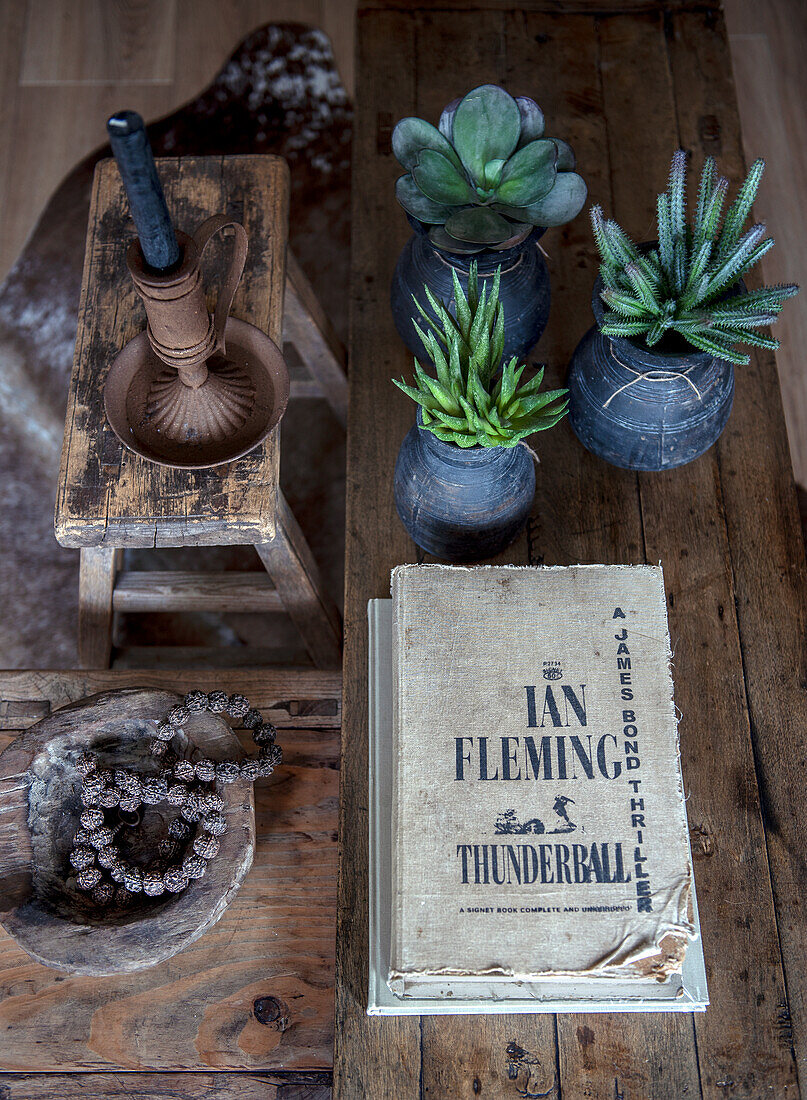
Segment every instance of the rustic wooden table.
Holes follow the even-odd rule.
[[[391,476],[397,449],[414,416],[411,404],[389,381],[412,367],[392,324],[388,291],[395,260],[410,231],[392,191],[399,168],[390,150],[391,129],[398,118],[413,113],[435,121],[446,101],[487,80],[536,97],[548,116],[548,132],[571,140],[591,195],[639,240],[653,233],[655,195],[664,188],[671,152],[679,143],[692,150],[696,167],[711,153],[735,182],[743,175],[741,138],[724,23],[712,3],[535,0],[518,6],[505,0],[445,0],[438,6],[393,0],[365,6],[358,18],[352,301],[340,873],[337,920],[335,1094],[340,1100],[536,1096],[633,1100],[799,1096],[799,1074],[807,1082],[807,921],[805,917],[807,826],[801,806],[807,724],[807,575],[774,357],[764,352],[738,371],[734,411],[720,443],[700,460],[673,473],[639,475],[609,467],[583,450],[566,425],[535,439],[542,460],[529,530],[500,560],[524,564],[663,562],[668,592],[683,765],[711,1002],[705,1015],[563,1015],[401,1018],[367,1018],[367,599],[387,595],[390,567],[419,558],[394,512]],[[597,265],[587,217],[544,237],[552,281],[552,319],[536,353],[559,385],[572,350],[592,320],[589,300]]]
[[[64,974],[33,961],[0,927],[0,1096],[5,1100],[115,1100],[166,1097],[190,1100],[325,1100],[330,1095],[333,1011],[333,962],[340,701],[339,672],[266,670],[192,673],[133,671],[0,673],[0,751],[19,732],[56,708],[95,692],[133,686],[242,692],[277,725],[285,763],[271,779],[255,785],[256,847],[253,868],[220,922],[188,949],[149,970],[103,978]],[[14,842],[0,811],[0,861]],[[245,748],[251,743],[247,732],[240,731]]]

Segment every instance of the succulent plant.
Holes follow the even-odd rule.
[[[530,226],[560,226],[575,217],[584,206],[587,191],[583,179],[575,171],[575,158],[571,147],[562,140],[544,137],[544,116],[538,104],[526,96],[513,97],[496,85],[481,85],[448,105],[442,112],[438,129],[421,118],[407,117],[398,122],[392,136],[393,152],[407,172],[395,183],[397,200],[412,217],[429,226],[428,234],[435,247],[467,254],[501,246]]]
[[[437,376],[430,376],[415,359],[416,387],[393,378],[394,383],[421,407],[422,427],[443,441],[462,447],[512,447],[530,434],[553,426],[567,412],[566,389],[539,392],[544,372],[542,367],[527,383],[519,384],[525,368],[516,357],[511,358],[496,377],[502,362],[504,342],[504,314],[499,298],[500,269],[496,272],[490,287],[484,285],[480,295],[476,262],[470,264],[467,298],[456,273],[452,271],[457,315],[453,316],[442,302],[425,286],[425,292],[436,319],[432,318],[413,295],[418,312],[428,326],[425,330],[414,322]]]
[[[650,348],[670,332],[677,332],[696,348],[735,364],[748,364],[749,356],[736,349],[738,342],[775,350],[780,342],[754,330],[775,322],[785,300],[799,292],[795,284],[767,286],[742,294],[738,293],[740,278],[774,245],[774,239],[765,237],[766,225],[757,224],[743,231],[765,167],[763,159],[754,162],[732,205],[723,218],[723,208],[729,186],[727,178],[718,177],[714,158],[707,158],[702,171],[693,226],[685,221],[687,156],[683,149],[673,155],[668,191],[657,197],[658,245],[640,250],[614,221],[604,219],[600,205],[591,209],[594,236],[601,256],[602,300],[609,309],[599,327],[604,336],[643,337]]]

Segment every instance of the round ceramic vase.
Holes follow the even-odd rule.
[[[731,364],[695,349],[658,351],[628,339],[603,336],[599,330],[605,307],[599,295],[603,285],[599,277],[593,290],[592,307],[597,322],[580,341],[571,360],[568,376],[570,424],[585,448],[617,467],[644,471],[660,471],[684,465],[702,455],[721,435],[731,411],[734,392],[734,372]]]
[[[423,226],[410,217],[409,221],[415,230],[399,256],[391,286],[391,307],[396,327],[403,341],[416,357],[423,358],[424,347],[412,323],[419,315],[412,299],[413,295],[431,313],[424,291],[424,284],[455,313],[452,271],[456,271],[463,289],[467,292],[470,263],[476,260],[480,279],[490,281],[501,264],[500,298],[505,318],[504,359],[516,355],[522,357],[537,343],[547,324],[550,307],[550,283],[548,269],[536,242],[545,230],[535,229],[522,241],[506,251],[485,250],[472,255],[451,253],[434,247]]]
[[[530,515],[535,489],[534,461],[524,446],[464,449],[441,441],[431,432],[420,427],[418,423],[411,428],[401,446],[396,463],[394,479],[394,497],[399,516],[414,542],[425,551],[450,561],[469,561],[490,557],[509,545],[520,533]]]

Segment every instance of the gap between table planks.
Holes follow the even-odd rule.
[[[506,1045],[513,1040],[540,1059],[529,1088],[554,1096],[652,1097],[799,1096],[795,1052],[804,1070],[804,883],[796,855],[805,848],[805,826],[788,796],[794,772],[787,759],[806,729],[804,688],[792,681],[793,664],[803,668],[807,585],[774,358],[763,354],[739,371],[734,415],[719,447],[682,471],[641,477],[605,466],[578,446],[567,425],[536,439],[542,460],[531,527],[502,560],[541,563],[663,561],[675,652],[683,764],[712,1004],[704,1016],[585,1015],[371,1019],[365,1016],[367,951],[366,680],[366,598],[386,595],[391,565],[422,558],[395,518],[390,485],[395,452],[411,421],[411,408],[390,388],[389,375],[410,369],[389,317],[387,296],[392,267],[408,232],[391,190],[398,168],[388,146],[391,124],[409,112],[432,118],[458,91],[489,79],[537,96],[547,113],[548,130],[572,141],[592,194],[639,240],[652,233],[654,196],[663,188],[672,151],[679,141],[693,150],[696,170],[705,152],[717,152],[735,184],[742,175],[739,131],[725,31],[716,11],[600,15],[518,13],[501,10],[366,12],[359,16],[356,158],[365,168],[354,184],[352,373],[348,446],[347,593],[341,839],[350,860],[339,879],[335,1096],[514,1095],[525,1083],[507,1077]],[[573,347],[591,321],[589,299],[597,263],[586,218],[546,235],[556,306],[538,353],[550,361],[548,385],[560,383]],[[705,116],[716,117],[721,148],[706,143]],[[773,617],[767,599],[771,592],[783,593]],[[382,224],[387,246],[377,247]]]
[[[332,1062],[332,978],[341,675],[310,670],[193,673],[141,671],[0,673],[0,747],[53,709],[91,693],[131,686],[160,686],[183,692],[195,687],[242,692],[277,725],[285,763],[270,780],[256,784],[256,855],[245,883],[219,923],[191,947],[165,963],[138,973],[102,978],[68,976],[35,963],[0,929],[0,1070],[16,1072],[142,1070],[241,1071],[225,1089],[228,1073],[201,1075],[199,1093],[187,1092],[194,1077],[153,1076],[108,1076],[82,1075],[91,1096],[136,1095],[139,1081],[154,1083],[156,1095],[213,1095],[274,1096],[298,1100],[291,1087],[325,1087]],[[0,1096],[47,1096],[47,1076],[24,1092],[18,1077],[0,1075]],[[254,1004],[262,999],[276,1008],[262,1019]],[[250,734],[239,731],[248,752]]]

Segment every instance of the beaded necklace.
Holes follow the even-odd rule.
[[[89,893],[97,905],[126,905],[139,893],[154,897],[182,892],[192,880],[204,877],[209,863],[219,851],[219,838],[227,829],[223,800],[216,790],[216,785],[268,777],[282,761],[281,748],[275,744],[276,730],[242,695],[191,690],[158,724],[149,746],[150,755],[164,763],[159,775],[143,777],[126,768],[104,769],[95,753],[83,752],[76,762],[82,777],[80,824],[69,856],[78,889]],[[241,762],[179,759],[170,743],[183,729],[192,713],[206,710],[216,715],[225,712],[251,730],[260,753]],[[169,823],[167,833],[159,842],[156,869],[145,869],[124,858],[114,839],[124,827],[139,824],[141,806],[165,803],[178,808],[180,814]],[[196,827],[197,835],[193,838],[192,852],[177,859]]]

